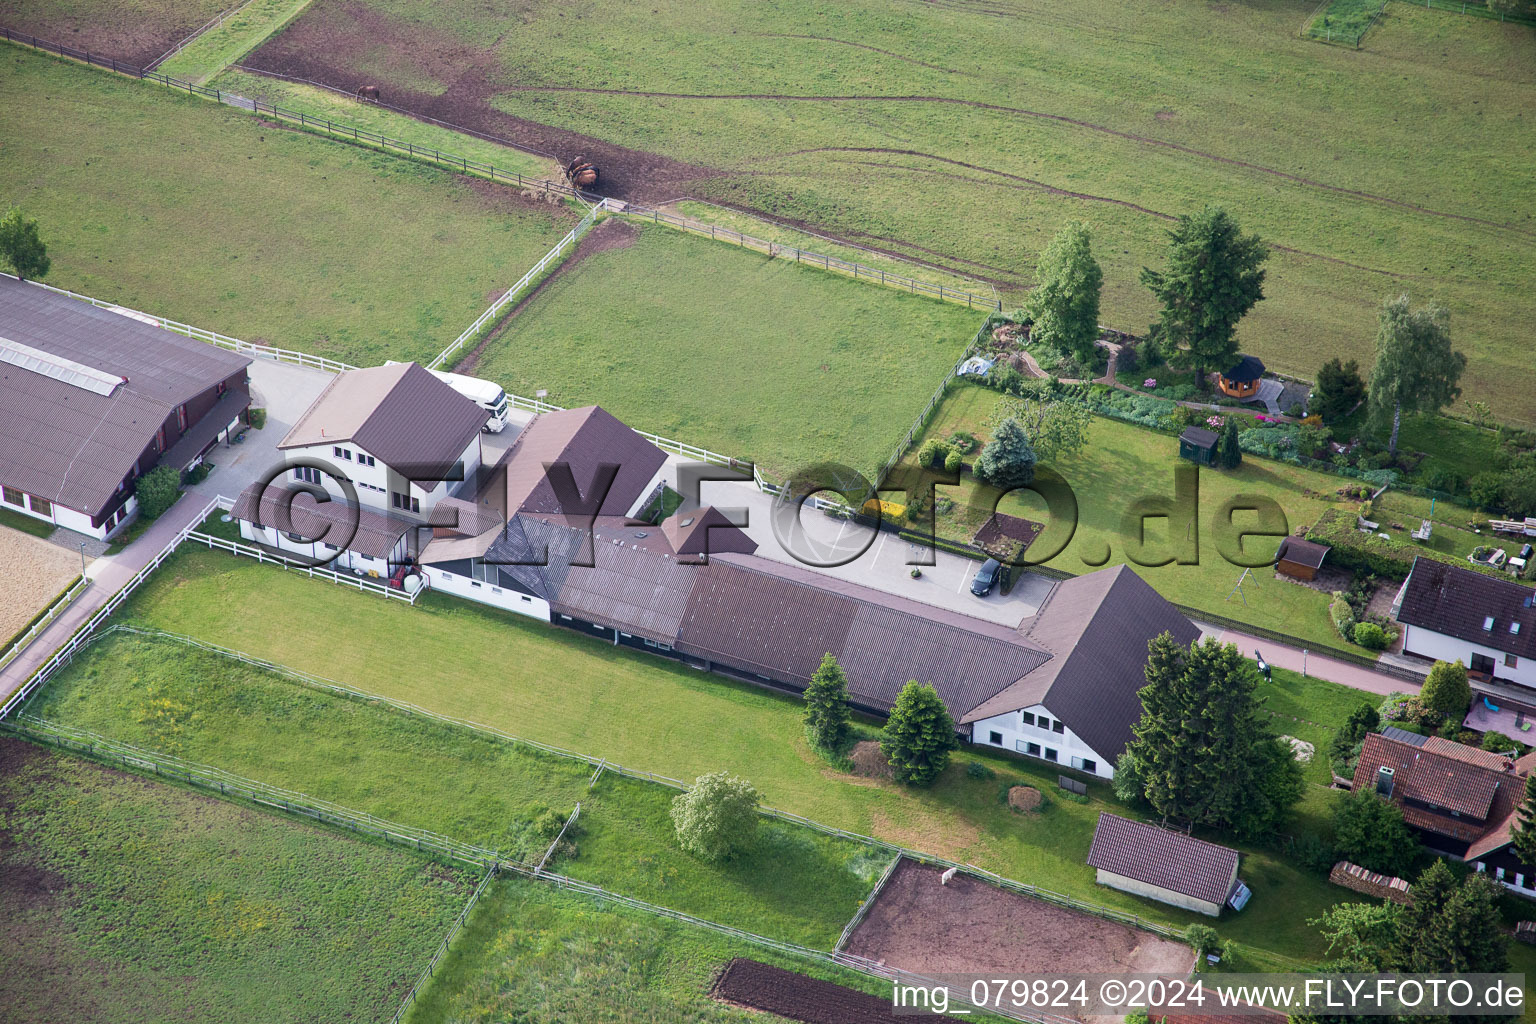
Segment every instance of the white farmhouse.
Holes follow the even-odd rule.
[[[1536,592],[1525,585],[1418,556],[1393,605],[1393,617],[1403,625],[1403,652],[1431,659],[1462,662],[1476,679],[1514,683],[1536,689]]]

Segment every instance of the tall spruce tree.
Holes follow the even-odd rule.
[[[1260,714],[1256,671],[1234,646],[1209,639],[1184,648],[1166,632],[1150,641],[1145,686],[1140,692],[1144,713],[1127,748],[1140,766],[1147,802],[1161,815],[1254,836],[1274,827],[1302,793],[1301,771],[1287,748],[1277,740]]]
[[[1517,812],[1517,819],[1512,835],[1513,847],[1522,864],[1529,868],[1536,869],[1536,771],[1527,776],[1524,788],[1524,799]]]
[[[926,786],[936,780],[948,764],[950,752],[958,747],[953,719],[932,684],[920,684],[913,680],[904,686],[894,703],[882,735],[881,746],[897,780],[911,785]]]
[[[1227,469],[1235,469],[1241,464],[1242,455],[1236,422],[1232,417],[1227,417],[1218,440],[1216,451],[1217,461],[1220,468]]]
[[[822,749],[835,752],[841,748],[848,735],[850,716],[848,701],[848,686],[846,674],[832,654],[827,652],[804,693],[806,706],[805,721],[808,736],[813,744]]]
[[[1236,221],[1220,207],[1209,206],[1197,214],[1182,216],[1170,235],[1169,269],[1160,273],[1144,267],[1140,278],[1162,305],[1158,327],[1159,338],[1173,348],[1183,347],[1196,372],[1197,382],[1204,388],[1206,371],[1227,369],[1237,353],[1236,324],[1263,297],[1264,263],[1270,251],[1257,235],[1243,235]]]
[[[982,451],[974,466],[974,474],[988,484],[1001,488],[1008,489],[1028,486],[1033,480],[1037,458],[1029,437],[1015,417],[1005,418]]]

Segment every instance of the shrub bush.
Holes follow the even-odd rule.
[[[953,448],[951,448],[945,456],[943,461],[945,470],[949,472],[957,472],[961,470],[963,463],[963,455],[961,451]]]
[[[1305,870],[1327,875],[1338,858],[1336,850],[1314,832],[1302,832],[1288,839],[1285,852],[1290,861]]]
[[[252,428],[260,430],[266,426],[267,412],[266,408],[249,408],[248,413],[249,424]]]
[[[1372,622],[1359,622],[1354,625],[1352,632],[1352,637],[1353,642],[1370,650],[1385,650],[1391,643],[1393,638],[1384,628]]]
[[[179,474],[173,469],[167,466],[160,466],[139,477],[135,485],[135,495],[138,503],[140,515],[148,519],[156,519],[174,504],[179,494],[180,484]]]
[[[750,846],[754,840],[759,819],[759,794],[750,782],[721,771],[700,776],[691,789],[675,798],[670,809],[680,847],[707,860],[720,861]]]
[[[1335,592],[1334,599],[1330,605],[1329,610],[1333,623],[1340,636],[1347,640],[1352,639],[1352,633],[1355,623],[1353,611],[1342,592]]]
[[[973,779],[988,779],[994,777],[995,771],[987,765],[979,761],[971,761],[967,763],[966,772],[967,777]]]

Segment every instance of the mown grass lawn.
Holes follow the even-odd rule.
[[[326,52],[304,52],[315,77],[395,76],[430,102],[458,96],[485,122],[497,111],[709,169],[656,198],[688,195],[743,206],[999,282],[1015,300],[1031,282],[1036,257],[1069,218],[1089,221],[1105,272],[1104,323],[1140,331],[1155,307],[1137,272],[1163,263],[1169,218],[1217,200],[1275,246],[1263,301],[1241,325],[1241,343],[1276,369],[1308,376],[1334,354],[1369,360],[1381,300],[1403,291],[1450,306],[1457,343],[1471,358],[1466,383],[1512,421],[1536,420],[1536,398],[1523,383],[1534,181],[1511,170],[1511,155],[1536,148],[1530,28],[1393,3],[1357,51],[1300,38],[1315,0],[1219,5],[1092,0],[1074,5],[1020,3],[891,5],[873,0],[827,6],[799,0],[770,5],[721,0],[660,0],[635,8],[581,3],[527,9],[511,33],[499,11],[471,1],[369,0],[370,20],[352,18],[343,0],[317,0],[295,25],[313,24]],[[479,55],[473,89],[458,83],[469,48]],[[266,45],[286,54],[282,33]]]
[[[1044,502],[1031,492],[1016,492],[999,499],[997,491],[966,474],[958,487],[938,487],[937,495],[951,497],[956,507],[935,520],[941,536],[966,543],[995,510],[1048,525],[1027,554],[1036,560],[1070,540],[1046,565],[1081,575],[1098,566],[1127,562],[1157,590],[1172,601],[1335,647],[1345,646],[1327,616],[1328,594],[1278,578],[1271,567],[1254,568],[1240,596],[1228,597],[1243,570],[1220,554],[1217,522],[1223,503],[1247,494],[1272,498],[1285,513],[1287,532],[1312,522],[1332,501],[1334,492],[1345,483],[1341,478],[1249,455],[1236,472],[1200,467],[1198,508],[1199,564],[1137,565],[1121,525],[1128,510],[1142,496],[1174,496],[1176,467],[1190,464],[1178,456],[1178,438],[1097,415],[1092,419],[1088,442],[1082,451],[1052,467],[1064,477],[1075,493],[1078,513],[1075,532],[1068,533],[1068,522],[1052,520]],[[958,431],[971,432],[982,444],[990,437],[1003,397],[979,385],[961,384],[951,389],[924,436],[944,439]],[[1167,519],[1148,519],[1142,561],[1154,561],[1172,551],[1170,541],[1182,542],[1188,528],[1180,523],[1171,539]],[[1280,539],[1257,537],[1245,541],[1244,550],[1271,555]],[[1254,528],[1257,518],[1252,513],[1237,513],[1233,520],[1239,527]]]
[[[621,244],[592,254],[553,278],[489,343],[473,371],[525,396],[547,388],[550,402],[566,406],[598,403],[631,426],[756,462],[773,478],[824,460],[836,460],[872,476],[915,419],[983,322],[983,312],[881,288],[669,229],[609,221],[587,237],[589,245],[604,232]]]
[[[474,876],[406,853],[271,816],[120,772],[7,737],[0,739],[0,796],[6,841],[0,852],[0,912],[5,941],[0,943],[0,973],[5,979],[5,1019],[14,1024],[49,1024],[66,1019],[99,1022],[275,1020],[388,1021],[477,882]]]
[[[366,365],[390,358],[427,360],[438,352],[568,230],[573,218],[564,208],[522,198],[514,190],[260,122],[247,113],[8,45],[0,51],[0,201],[17,204],[39,222],[53,262],[48,282],[230,335]]]
[[[568,631],[429,594],[413,608],[379,600],[219,553],[185,550],[176,556],[131,599],[126,615],[143,623],[200,637],[365,689],[632,767],[684,779],[722,768],[752,779],[770,804],[834,826],[975,864],[1014,878],[1180,926],[1191,919],[1173,909],[1096,886],[1084,860],[1099,811],[1119,807],[1106,787],[1094,785],[1087,805],[1055,800],[1042,815],[1015,815],[999,797],[1008,783],[1020,781],[1054,792],[1057,773],[1031,763],[966,750],[932,790],[915,790],[839,773],[805,744],[798,699],[721,679]],[[1219,927],[1270,965],[1323,956],[1322,944],[1304,921],[1346,895],[1259,848],[1248,849],[1243,873],[1257,895],[1248,909]],[[1329,729],[1353,692],[1314,680],[1290,682],[1295,692],[1278,690],[1274,710],[1316,708],[1305,716]],[[983,758],[999,772],[993,779],[968,778],[963,762]],[[656,869],[628,866],[630,880]],[[1278,732],[1292,732],[1291,723],[1276,721]],[[586,850],[570,867],[581,871]],[[412,671],[396,670],[404,658]]]
[[[552,867],[611,890],[778,939],[829,949],[890,858],[884,852],[785,823],[765,820],[753,851],[718,866],[701,862],[678,849],[668,813],[676,790],[607,773],[589,791],[590,765],[367,702],[324,693],[240,662],[168,640],[119,635],[99,641],[28,706],[34,714],[134,745],[160,751],[501,852],[503,856],[535,865],[579,800],[578,856]]]

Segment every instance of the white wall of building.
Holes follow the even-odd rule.
[[[430,589],[479,602],[548,622],[550,617],[550,607],[546,601],[520,592],[512,588],[498,586],[466,576],[447,572],[436,566],[423,566],[423,572]]]
[[[106,522],[100,527],[93,526],[89,515],[51,501],[51,510],[46,515],[31,508],[30,497],[25,498],[21,505],[14,504],[0,496],[0,507],[100,540],[105,540],[120,529],[134,514],[137,508],[136,497],[130,496],[110,523]]]
[[[1055,731],[1060,720],[1042,704],[999,715],[972,723],[972,744],[1005,749],[1107,779],[1113,777],[1114,766],[1111,760],[1102,756],[1062,724],[1061,732]],[[1041,720],[1049,720],[1050,726],[1042,727]],[[1055,759],[1049,756],[1050,752],[1055,752]]]
[[[388,558],[377,558],[349,550],[339,550],[332,545],[316,541],[296,541],[274,527],[256,527],[248,521],[239,520],[241,537],[250,543],[257,543],[309,558],[322,560],[319,565],[334,560],[334,569],[387,578],[390,572],[390,562],[401,562],[408,549],[408,535],[402,536]]]
[[[313,459],[334,467],[354,483],[359,505],[389,512],[399,512],[393,506],[391,492],[409,493],[419,500],[421,517],[427,516],[438,501],[448,496],[459,486],[458,481],[441,481],[429,487],[424,483],[407,482],[406,478],[356,444],[348,442],[320,444],[286,450],[285,458],[291,463],[300,459]],[[459,456],[464,465],[464,479],[472,479],[481,466],[480,436],[476,435]],[[338,500],[345,500],[345,494],[335,480],[323,474],[319,480],[326,491]],[[287,477],[290,484],[297,482],[291,470]]]
[[[1404,652],[1438,660],[1459,661],[1470,667],[1473,653],[1485,655],[1494,662],[1494,675],[1498,679],[1536,688],[1536,659],[1518,658],[1513,666],[1506,663],[1506,655],[1496,649],[1442,634],[1420,627],[1404,626]],[[1508,622],[1495,622],[1495,629],[1508,629]]]

